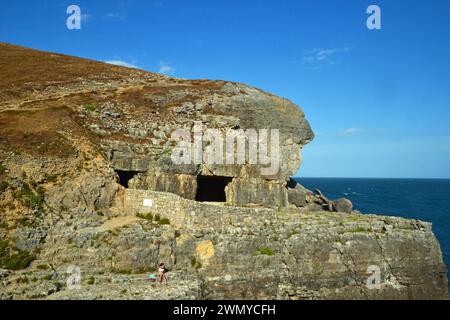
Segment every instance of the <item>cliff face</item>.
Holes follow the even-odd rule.
[[[313,134],[300,108],[289,101],[242,84],[220,81],[174,79],[155,74],[110,66],[100,63],[2,45],[2,55],[5,61],[1,108],[5,119],[10,123],[3,131],[7,135],[3,138],[4,144],[18,143],[30,148],[29,141],[19,141],[18,136],[24,134],[37,141],[41,141],[35,132],[42,136],[44,142],[50,139],[44,134],[57,135],[65,134],[74,137],[86,137],[98,146],[113,168],[122,178],[120,182],[127,187],[172,192],[189,199],[196,199],[199,177],[217,177],[217,183],[225,183],[228,187],[225,191],[225,200],[230,204],[261,204],[286,208],[288,200],[285,184],[301,165],[301,147],[313,139]],[[173,132],[183,130],[188,133],[193,143],[196,126],[216,131],[208,142],[210,148],[217,145],[215,139],[220,135],[223,139],[223,149],[212,154],[221,153],[223,164],[218,161],[195,163],[196,150],[192,150],[192,160],[182,165],[175,165],[171,158],[176,142],[172,139]],[[270,170],[270,164],[262,163],[260,155],[252,162],[249,147],[259,143],[260,135],[253,140],[245,133],[249,128],[257,133],[262,129],[267,130],[268,155],[279,155],[279,170]],[[239,150],[237,146],[230,150],[225,147],[225,137],[233,134],[244,139],[245,149],[243,161],[239,164]],[[279,130],[279,138],[276,152],[271,152],[271,129]],[[33,128],[17,128],[14,124],[32,124]],[[228,152],[232,154],[233,164],[225,163]],[[27,120],[23,119],[21,112],[27,112]],[[205,159],[207,150],[205,144],[203,154]],[[50,121],[43,123],[48,116]],[[204,132],[203,139],[208,140]]]
[[[313,134],[301,110],[289,101],[242,84],[220,81],[175,79],[156,74],[7,45],[0,44],[0,269],[0,298],[167,298],[171,299],[258,298],[300,299],[343,298],[444,298],[447,294],[446,270],[438,243],[428,223],[389,217],[364,215],[352,211],[345,201],[330,203],[322,194],[314,195],[298,186],[289,186],[288,180],[301,164],[301,147],[313,139]],[[174,164],[171,157],[174,146],[171,136],[175,130],[193,131],[197,125],[216,130],[214,134],[241,133],[248,129],[280,129],[280,170],[268,175],[261,174],[268,164],[253,164],[247,156],[242,164]],[[170,266],[170,285],[161,289],[143,280],[143,274],[152,270],[161,260]],[[367,285],[371,265],[380,272],[380,287],[371,290]],[[67,282],[75,270],[81,271],[81,287],[72,291]],[[208,204],[193,200],[216,201],[217,193],[223,193],[222,203]],[[247,135],[245,142],[248,146],[252,142]],[[240,151],[232,149],[236,159]]]

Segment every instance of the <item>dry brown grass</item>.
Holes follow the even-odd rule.
[[[4,43],[0,43],[0,149],[23,152],[43,156],[69,157],[74,151],[72,145],[58,132],[62,130],[88,138],[92,143],[97,144],[102,139],[128,140],[132,138],[117,133],[108,137],[98,137],[86,128],[87,120],[77,116],[81,106],[89,104],[100,105],[105,102],[112,102],[126,108],[129,114],[137,118],[148,118],[149,111],[162,117],[172,114],[169,111],[180,106],[186,102],[196,103],[199,99],[213,91],[221,91],[226,81],[168,79],[149,72],[116,66],[100,62],[53,53],[44,52]],[[223,113],[211,107],[204,112],[218,115]],[[129,108],[130,104],[135,108]]]
[[[118,79],[127,77],[131,74],[142,74],[144,71],[135,70],[90,60],[63,55],[34,50],[4,43],[0,43],[0,90],[8,88],[12,86],[16,87],[21,86],[27,83],[47,83],[51,82],[66,83],[77,81],[78,78],[91,79],[101,78],[102,79]]]
[[[10,151],[19,151],[38,156],[69,157],[74,151],[72,144],[57,132],[60,130],[78,126],[70,119],[69,112],[66,108],[59,108],[55,109],[51,108],[34,111],[9,111],[0,113],[0,147],[5,150]]]
[[[200,79],[196,79],[194,80],[188,80],[188,83],[192,85],[196,86],[203,89],[214,90],[221,90],[223,87],[227,82],[222,80],[214,80]]]
[[[131,104],[137,107],[143,107],[156,108],[156,106],[153,101],[152,97],[155,97],[147,93],[146,92],[143,87],[138,87],[140,88],[135,88],[127,90],[123,92],[117,97],[117,101],[130,103]]]
[[[227,114],[219,110],[215,109],[211,106],[206,106],[203,110],[203,111],[205,114],[218,115],[225,115]]]

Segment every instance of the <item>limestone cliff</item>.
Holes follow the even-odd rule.
[[[319,192],[313,193],[290,183],[289,178],[301,165],[301,148],[313,139],[313,133],[300,108],[289,101],[242,84],[222,81],[175,79],[152,73],[8,45],[0,43],[0,265],[0,298],[65,299],[77,298],[180,299],[248,298],[257,299],[392,298],[444,298],[447,293],[447,275],[440,248],[429,223],[398,218],[362,214],[353,211],[345,200],[332,202]],[[263,165],[251,163],[249,158],[238,164],[191,164],[175,165],[170,156],[175,144],[170,138],[175,129],[191,130],[198,123],[219,133],[241,132],[247,129],[280,129],[280,170],[269,176],[260,174]],[[161,261],[165,261],[171,270],[169,274],[170,285],[161,289],[145,281],[145,276]],[[376,290],[367,286],[370,266],[376,266],[380,270],[381,284]],[[68,281],[75,270],[81,271],[80,287],[71,290]]]

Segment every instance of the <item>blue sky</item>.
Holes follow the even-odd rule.
[[[160,71],[177,77],[221,79],[246,83],[288,98],[302,107],[316,134],[315,140],[303,150],[304,162],[298,174],[302,176],[325,177],[373,177],[450,178],[450,29],[448,23],[450,0],[422,0],[406,1],[364,0],[266,1],[262,0],[148,1],[129,0],[117,1],[47,1],[4,1],[0,14],[0,41],[104,61],[119,61],[151,71]],[[82,29],[70,31],[66,28],[66,8],[72,4],[79,5],[83,14]],[[382,30],[366,29],[366,8],[373,3],[379,5],[382,11]]]

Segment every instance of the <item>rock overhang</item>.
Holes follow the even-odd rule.
[[[139,171],[141,173],[130,184],[131,188],[145,189],[159,191],[169,191],[195,200],[195,192],[187,189],[197,189],[197,176],[212,176],[233,178],[227,191],[227,201],[231,204],[260,204],[272,206],[287,206],[286,183],[301,165],[301,148],[315,137],[301,109],[290,101],[242,84],[227,82],[220,82],[214,85],[215,90],[201,91],[203,95],[199,97],[199,92],[193,93],[185,87],[184,95],[190,97],[191,101],[181,103],[180,107],[173,108],[169,107],[166,111],[166,119],[155,118],[153,113],[147,114],[141,113],[141,122],[130,121],[126,124],[128,131],[135,132],[139,127],[141,131],[149,131],[145,124],[151,124],[151,130],[155,137],[142,143],[108,139],[104,145],[112,165],[117,170]],[[230,131],[248,134],[252,130],[257,134],[267,130],[268,155],[274,155],[273,147],[269,146],[272,131],[276,130],[278,134],[278,143],[277,148],[279,167],[271,174],[261,174],[265,170],[271,172],[272,168],[265,164],[251,163],[249,154],[245,156],[245,161],[237,164],[212,163],[191,163],[175,164],[170,154],[175,146],[171,138],[172,133],[181,129],[186,131],[195,141],[195,127],[201,125],[203,131],[216,130],[218,135],[223,134],[223,149],[226,149],[226,136]],[[250,139],[247,134],[245,142],[247,152],[250,147]],[[177,91],[175,100],[179,101],[182,94]],[[233,157],[237,158],[237,150],[234,145]],[[178,104],[167,99],[166,105]],[[171,89],[168,85],[166,89],[170,97]],[[186,79],[186,85],[191,82]]]

